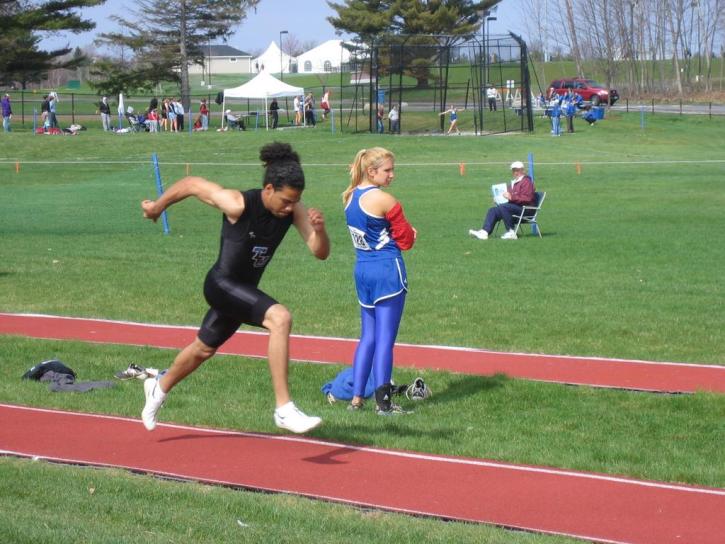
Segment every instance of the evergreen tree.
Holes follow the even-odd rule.
[[[438,59],[435,55],[461,40],[474,35],[483,23],[481,14],[502,0],[486,0],[480,1],[460,0],[346,0],[342,4],[327,2],[336,12],[338,17],[329,17],[328,21],[338,30],[357,35],[359,41],[365,44],[377,43],[382,45],[378,51],[380,64],[389,66],[394,73],[401,71],[415,78],[419,87],[427,86],[431,67]],[[378,75],[385,75],[383,70]]]
[[[61,60],[73,50],[69,47],[48,51],[40,50],[41,32],[69,31],[79,33],[93,29],[96,25],[91,21],[83,19],[74,11],[78,8],[103,4],[106,0],[74,0],[35,2],[20,0],[0,0],[0,84],[19,82],[24,89],[29,82],[37,82],[44,78],[49,70],[59,68],[73,68],[85,61],[84,56]]]
[[[136,88],[151,88],[159,81],[173,81],[180,84],[181,100],[185,108],[189,112],[190,100],[189,65],[202,63],[204,58],[203,49],[210,41],[228,38],[236,25],[242,23],[248,9],[257,5],[259,0],[136,0],[136,8],[131,10],[132,16],[111,16],[126,31],[101,34],[99,41],[106,44],[127,46],[133,51],[134,57],[128,70],[116,69],[107,80],[96,84],[97,88],[115,87],[124,81]]]

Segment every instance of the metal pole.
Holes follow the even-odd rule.
[[[283,61],[282,40],[282,35],[284,34],[288,34],[288,31],[284,30],[280,32],[279,40],[280,56],[280,81],[283,81],[283,74],[284,70]]]

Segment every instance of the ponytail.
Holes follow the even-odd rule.
[[[353,162],[350,166],[350,184],[342,194],[342,198],[344,205],[348,202],[354,189],[367,180],[367,171],[369,167],[378,168],[387,159],[394,160],[394,154],[385,148],[378,147],[367,149],[362,149],[357,153]]]

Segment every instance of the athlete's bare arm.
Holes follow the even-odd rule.
[[[225,189],[216,183],[197,176],[188,176],[176,182],[170,187],[156,200],[144,200],[141,205],[145,217],[152,220],[156,221],[163,211],[173,204],[191,196],[195,197],[205,203],[222,211],[232,223],[239,219],[244,210],[244,198],[240,191],[236,190]]]
[[[330,241],[325,228],[325,221],[322,212],[314,208],[307,209],[301,201],[296,203],[293,213],[293,223],[308,247],[315,257],[322,260],[326,259],[329,255],[330,251]]]

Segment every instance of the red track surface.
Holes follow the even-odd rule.
[[[553,469],[350,446],[303,438],[220,431],[161,424],[154,433],[147,433],[137,420],[0,405],[0,453],[50,459],[61,462],[120,467],[178,478],[289,493],[390,510],[486,523],[613,543],[722,543],[725,532],[725,490],[675,485]],[[465,349],[402,345],[396,348],[396,365],[486,375],[498,373],[536,380],[658,391],[685,392],[704,390],[725,392],[725,367],[714,366],[499,353]],[[0,334],[175,348],[182,347],[194,337],[196,328],[145,325],[136,323],[26,315],[0,314]],[[291,356],[301,361],[350,363],[355,345],[353,340],[294,336],[291,342]],[[224,353],[264,357],[267,349],[267,334],[239,333],[224,346]],[[405,482],[392,492],[378,481]]]
[[[46,410],[0,404],[0,450],[6,454],[44,458],[59,462],[119,467],[178,478],[288,493],[403,512],[480,522],[612,543],[673,543],[722,544],[725,533],[725,490],[666,484],[545,468],[350,446],[306,438],[222,431],[161,424],[150,434],[138,420]],[[398,487],[378,484],[391,481],[402,482]]]
[[[398,344],[395,353],[396,366],[403,367],[438,369],[474,375],[493,375],[499,373],[518,378],[561,383],[651,391],[678,392],[710,391],[725,393],[725,366],[641,361],[528,354],[503,353],[472,349]],[[166,348],[181,348],[190,342],[196,334],[196,328],[140,324],[136,323],[36,315],[27,315],[0,313],[0,334],[28,336],[40,338],[151,346]],[[290,350],[292,359],[325,363],[351,363],[357,341],[348,339],[295,336],[291,340]],[[221,348],[220,353],[266,358],[267,344],[267,333],[238,332]]]

